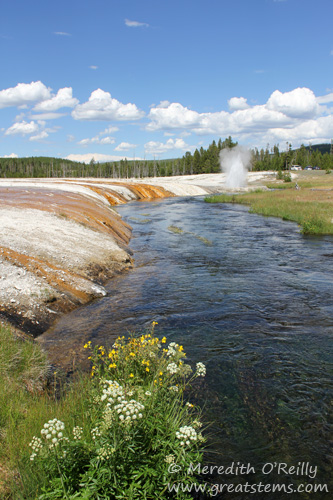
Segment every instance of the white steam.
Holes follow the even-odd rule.
[[[247,173],[250,167],[251,163],[251,151],[241,146],[238,145],[230,149],[222,149],[220,153],[220,164],[223,172],[226,173],[226,187],[233,189],[246,186],[247,182]]]

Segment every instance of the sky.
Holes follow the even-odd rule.
[[[48,0],[12,0],[2,3],[0,18],[0,157],[50,156],[82,161],[111,161],[123,159],[161,159],[182,157],[185,153],[230,136],[244,146],[259,149],[278,145],[283,152],[291,144],[293,148],[330,141],[333,137],[333,0]]]

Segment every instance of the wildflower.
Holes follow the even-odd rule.
[[[134,374],[132,373],[130,373],[129,377],[132,378],[134,377]]]
[[[201,362],[198,362],[196,365],[196,372],[197,376],[202,376],[203,378],[206,374],[206,369],[205,365]]]
[[[166,343],[167,340],[166,337],[163,337],[161,341],[162,343]]]
[[[189,426],[182,426],[176,433],[176,437],[182,441],[180,442],[181,446],[183,446],[187,445],[188,447],[193,441],[197,441],[198,437],[197,433],[193,427]]]
[[[172,386],[171,387],[170,385],[169,390],[173,392],[177,392],[179,391],[178,386],[174,385]]]
[[[59,420],[55,419],[51,420],[50,420],[46,423],[45,423],[43,428],[41,431],[42,436],[47,440],[51,441],[51,446],[53,446],[57,445],[60,440],[62,440],[63,436],[62,430],[63,431],[65,427],[65,426],[63,422]]]
[[[130,352],[130,356],[134,357],[137,355],[133,352]]]
[[[98,458],[103,461],[109,459],[114,452],[116,451],[115,448],[108,444],[106,444],[106,445],[98,450],[97,455],[98,453]]]
[[[169,373],[170,371],[170,374],[175,374],[179,370],[176,364],[177,363],[172,363],[168,364],[166,368]]]
[[[166,463],[170,464],[174,463],[175,457],[174,455],[170,454],[171,455],[167,455],[164,460]]]
[[[119,404],[114,407],[115,412],[117,413],[120,421],[129,424],[134,421],[138,418],[142,418],[142,414],[141,412],[145,406],[133,399],[129,401],[123,401]]]
[[[33,452],[30,457],[30,460],[33,461],[39,451],[43,446],[42,441],[39,437],[34,436],[29,444],[30,447],[32,448]]]
[[[109,368],[116,368],[117,364],[116,366],[116,363],[111,363],[109,366]]]
[[[163,372],[161,370],[159,373],[159,376],[162,376],[163,374]]]
[[[92,439],[95,440],[96,440],[97,437],[101,436],[101,433],[98,427],[96,427],[91,430]]]
[[[85,350],[86,349],[91,347],[91,341],[88,341],[84,346]]]
[[[194,405],[188,402],[186,404],[187,407],[192,408],[194,407]]]
[[[145,395],[150,396],[151,396],[151,392],[149,391],[147,391],[146,390]]]
[[[146,368],[146,372],[149,372],[150,370],[147,366]]]
[[[78,426],[75,426],[73,429],[74,440],[80,440],[82,436],[83,432],[83,428]]]

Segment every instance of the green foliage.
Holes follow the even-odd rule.
[[[195,374],[187,363],[183,347],[173,342],[166,347],[166,338],[160,339],[154,335],[155,321],[150,332],[136,337],[119,337],[111,348],[100,346],[92,349],[89,341],[85,346],[91,353],[90,357],[92,364],[90,382],[86,389],[84,412],[76,414],[76,425],[73,429],[65,422],[53,418],[45,423],[39,436],[33,438],[30,444],[32,451],[29,459],[26,455],[26,462],[31,468],[31,475],[35,475],[39,486],[34,488],[40,500],[63,499],[122,499],[131,500],[154,499],[159,500],[174,498],[168,486],[176,483],[191,484],[197,481],[197,477],[187,474],[188,467],[202,461],[202,447],[204,440],[200,431],[200,410],[184,400],[188,395],[188,389],[197,377],[204,376],[206,371],[203,363],[197,363]],[[190,497],[184,493],[179,493],[176,497],[184,500]],[[168,471],[172,465],[173,474]]]

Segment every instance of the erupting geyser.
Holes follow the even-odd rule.
[[[241,187],[245,187],[247,183],[247,173],[250,167],[251,155],[251,151],[240,146],[236,146],[230,149],[222,149],[220,153],[220,164],[223,172],[226,173],[226,187],[232,189],[240,188]]]

